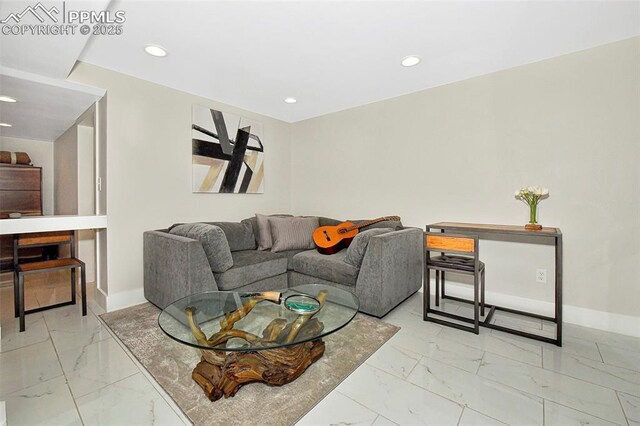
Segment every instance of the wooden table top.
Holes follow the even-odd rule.
[[[508,234],[534,236],[549,237],[554,237],[562,235],[562,234],[559,228],[551,227],[544,227],[540,230],[526,230],[524,226],[510,225],[484,224],[452,222],[439,222],[426,226],[429,228],[434,229],[455,230],[482,233],[499,234]]]

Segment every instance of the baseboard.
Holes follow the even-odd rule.
[[[111,293],[106,296],[106,311],[110,312],[132,306],[143,303],[147,300],[144,297],[144,292],[143,288],[139,288],[115,293]]]
[[[563,304],[563,322],[610,332],[640,337],[640,317],[612,313]],[[554,316],[554,303],[487,291],[485,295],[487,302],[516,309],[523,310],[549,316]],[[465,286],[457,285],[451,282],[447,282],[446,287],[447,294],[468,299],[473,297],[471,286]],[[431,286],[431,293],[435,294],[435,281]]]
[[[98,288],[96,288],[94,300],[97,305],[103,310],[106,312],[107,310],[107,295],[102,289]]]

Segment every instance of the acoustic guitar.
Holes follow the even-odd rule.
[[[351,222],[344,222],[338,225],[332,226],[323,226],[315,229],[313,233],[313,239],[318,251],[322,254],[333,254],[348,246],[356,235],[359,233],[359,229],[383,221],[401,221],[400,217],[396,216],[390,216],[386,217],[382,217],[368,221],[363,222],[357,225]]]

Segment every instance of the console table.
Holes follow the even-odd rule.
[[[555,275],[554,284],[555,288],[554,297],[555,312],[553,317],[538,314],[494,305],[484,304],[490,309],[484,320],[480,322],[481,326],[557,345],[562,347],[562,234],[560,228],[544,227],[540,230],[536,231],[525,230],[523,226],[500,225],[446,222],[438,222],[427,226],[425,230],[457,233],[466,233],[476,235],[481,239],[488,239],[492,237],[516,236],[524,242],[534,244],[542,239],[552,239],[555,247]],[[502,311],[540,319],[556,323],[556,335],[555,339],[496,324],[491,323],[492,318],[496,311]],[[454,300],[465,301],[451,296],[446,297]]]

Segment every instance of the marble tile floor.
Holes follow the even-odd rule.
[[[640,339],[566,324],[563,348],[482,328],[480,336],[422,321],[421,293],[409,299],[383,320],[403,327],[398,333],[297,423],[303,425],[353,424],[374,425],[407,425],[422,424],[445,425],[560,425],[587,424],[640,426]],[[27,332],[17,334],[17,322],[13,317],[12,287],[2,286],[0,290],[0,323],[2,327],[0,350],[0,401],[4,401],[8,425],[63,424],[108,425],[179,425],[190,423],[172,401],[96,316],[98,308],[91,302],[88,317],[81,317],[78,305],[27,315]],[[26,300],[34,306],[60,300],[68,295],[68,284],[64,281],[60,284],[34,286]],[[537,320],[524,319],[518,325],[530,329],[545,330]],[[446,310],[464,312],[467,306],[447,301]],[[506,323],[513,318],[497,318]]]

